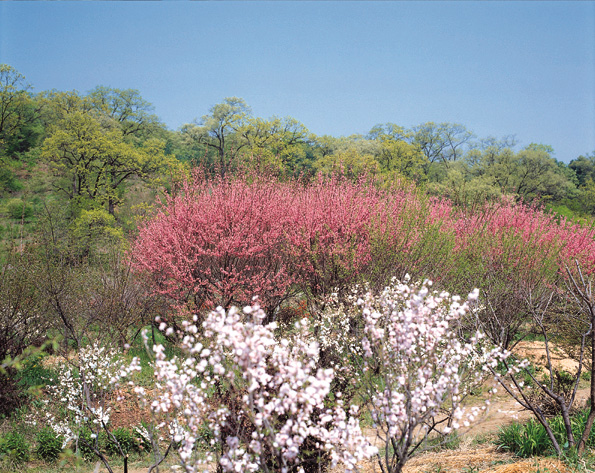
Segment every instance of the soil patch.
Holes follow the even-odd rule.
[[[524,341],[515,346],[513,352],[520,358],[526,358],[533,363],[547,368],[547,356],[545,348],[545,342],[539,341]],[[550,357],[553,368],[557,370],[563,370],[573,374],[577,372],[578,368],[578,362],[570,357],[563,349],[550,344]]]

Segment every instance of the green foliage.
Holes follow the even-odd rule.
[[[97,435],[85,427],[79,434],[77,449],[76,453],[86,461],[90,462],[97,458],[93,448],[94,447],[101,451],[106,442],[105,432],[101,431],[98,437]]]
[[[268,120],[260,118],[247,118],[244,124],[237,129],[237,134],[247,143],[246,154],[252,159],[247,164],[260,169],[267,167],[289,174],[296,169],[298,163],[303,161],[306,157],[305,143],[308,137],[309,133],[305,126],[298,121],[290,117],[280,118],[274,117]]]
[[[498,434],[497,445],[501,449],[510,451],[521,457],[529,457],[546,453],[551,448],[551,443],[543,426],[533,419],[530,419],[526,424],[515,423],[500,429]]]
[[[21,190],[23,186],[21,182],[17,179],[13,171],[9,166],[0,163],[0,195],[6,192],[10,193],[15,192]]]
[[[216,155],[213,159],[221,176],[225,176],[237,155],[248,143],[241,135],[240,130],[245,124],[251,112],[250,108],[243,99],[236,97],[226,97],[223,103],[215,105],[209,110],[210,114],[202,117],[198,124],[187,124],[182,127],[182,133],[186,141],[190,146],[203,145],[206,151],[211,151]]]
[[[314,164],[316,170],[328,175],[341,173],[352,178],[356,178],[364,174],[372,175],[380,173],[380,165],[371,154],[360,154],[354,147],[349,149],[338,151],[330,155],[325,156],[317,160]]]
[[[53,185],[56,190],[79,207],[85,208],[85,201],[92,202],[94,207],[105,204],[110,214],[114,214],[115,206],[120,203],[124,186],[135,177],[156,185],[160,183],[160,174],[178,165],[176,159],[164,155],[165,143],[157,139],[148,139],[139,146],[135,146],[127,141],[122,130],[103,121],[94,113],[75,109],[56,123],[50,136],[44,141],[41,156],[49,166],[54,176]]]
[[[49,427],[43,427],[38,433],[36,437],[37,444],[37,448],[36,452],[41,459],[51,462],[57,460],[62,450],[63,438],[55,433],[54,430]]]
[[[512,195],[519,199],[527,202],[537,198],[557,201],[573,193],[576,189],[575,185],[567,174],[566,169],[559,166],[557,161],[551,156],[552,150],[549,146],[531,144],[517,153],[503,143],[489,145],[482,150],[478,149],[471,150],[466,156],[468,175],[467,179],[471,181],[479,180],[505,195]]]
[[[23,129],[34,121],[36,117],[35,109],[31,95],[28,91],[31,87],[25,80],[25,77],[12,67],[6,64],[0,64],[0,155],[7,151],[14,151],[14,141],[18,141],[23,139],[18,135],[22,135]],[[8,150],[5,148],[13,148]]]
[[[19,198],[13,198],[8,201],[6,205],[6,209],[8,214],[10,218],[17,220],[26,220],[30,218],[33,214],[33,208],[30,203],[26,202]]]
[[[81,253],[86,256],[92,253],[96,250],[104,247],[110,243],[120,244],[124,244],[124,238],[122,230],[117,227],[115,217],[106,210],[98,208],[89,210],[81,210],[80,215],[72,222],[72,238]]]
[[[413,128],[413,143],[419,147],[430,163],[442,163],[447,165],[451,162],[457,161],[463,156],[465,148],[474,136],[472,132],[468,131],[463,125],[454,123],[443,123],[437,124],[433,122],[428,122]]]
[[[24,435],[17,432],[9,432],[0,438],[0,457],[6,457],[16,463],[23,463],[29,461],[29,445],[26,440]]]
[[[136,438],[130,430],[123,427],[112,430],[111,433],[117,441],[124,455],[140,451],[138,442]],[[114,442],[109,435],[105,446],[106,452],[110,455],[120,455],[120,450],[115,442]]]
[[[52,370],[45,367],[41,364],[42,356],[37,356],[26,360],[23,364],[23,368],[18,373],[18,384],[25,388],[33,388],[44,385],[54,384],[55,382],[56,373]]]
[[[584,156],[580,156],[569,163],[568,168],[574,172],[579,186],[583,186],[589,179],[595,179],[595,152],[590,155]]]
[[[120,129],[125,137],[132,141],[144,140],[156,133],[164,129],[157,116],[151,113],[154,109],[153,105],[148,102],[141,97],[139,91],[134,89],[120,89],[101,86],[97,86],[88,95],[94,109],[100,113],[105,120],[107,118],[111,125]]]
[[[575,219],[577,217],[577,213],[563,204],[559,204],[561,205],[549,206],[549,210],[550,210],[558,216],[566,219],[571,220]]]
[[[500,449],[507,450],[521,457],[528,457],[546,454],[553,451],[553,447],[544,427],[534,419],[531,419],[525,423],[514,423],[500,429],[498,433],[497,444]],[[584,430],[588,415],[589,410],[581,410],[571,417],[571,426],[574,438],[578,442]],[[559,415],[549,420],[550,426],[558,442],[568,448],[566,432],[562,416]],[[595,430],[592,430],[587,442],[587,447],[595,448]]]

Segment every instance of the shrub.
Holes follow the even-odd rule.
[[[86,461],[90,462],[97,458],[92,446],[96,445],[99,446],[100,440],[102,439],[94,437],[95,434],[88,428],[85,428],[80,431],[76,449],[76,453],[82,458]]]
[[[48,385],[44,394],[47,402],[43,407],[48,424],[57,434],[63,436],[66,442],[74,442],[77,446],[79,455],[88,461],[96,457],[104,462],[100,453],[105,450],[107,439],[103,426],[109,424],[110,408],[106,406],[106,402],[114,387],[112,380],[123,364],[118,359],[118,352],[95,343],[79,350],[75,366],[61,366],[58,373],[56,385]]]
[[[41,345],[50,321],[43,313],[42,307],[44,303],[39,296],[35,283],[33,266],[26,255],[20,255],[11,248],[7,251],[6,260],[0,270],[0,360],[10,357],[14,359],[21,354],[29,346]],[[0,373],[0,415],[7,415],[22,404],[26,396],[24,383],[18,382],[21,377],[15,369],[11,368],[4,373]],[[30,366],[28,361],[26,366]]]
[[[204,323],[204,345],[196,340],[198,329],[193,323],[185,323],[180,346],[183,356],[167,358],[161,345],[155,346],[155,374],[158,390],[146,399],[156,417],[166,423],[159,435],[169,437],[186,469],[204,466],[217,455],[223,471],[287,471],[299,466],[312,471],[324,470],[333,463],[342,462],[350,472],[358,462],[376,451],[362,435],[353,407],[350,415],[344,410],[342,400],[337,400],[334,408],[327,408],[333,375],[333,370],[317,369],[318,345],[310,339],[309,327],[306,321],[299,323],[291,339],[277,339],[274,333],[276,323],[262,324],[267,315],[257,307],[246,307],[242,315],[234,307],[227,312],[221,308],[209,314]],[[129,368],[129,372],[139,369],[138,360]]]
[[[135,451],[139,452],[139,444],[130,430],[123,427],[112,430],[111,434],[117,441],[124,454],[129,454]],[[112,439],[110,435],[107,435],[106,452],[111,455],[119,455],[120,451],[117,445]]]
[[[349,472],[363,459],[378,454],[378,449],[370,445],[360,431],[357,408],[353,405],[347,414],[343,393],[332,389],[336,370],[320,368],[324,346],[348,357],[339,344],[318,343],[326,329],[302,319],[285,338],[275,332],[277,323],[263,324],[267,314],[254,305],[243,310],[219,308],[205,318],[201,334],[195,322],[185,322],[180,337],[181,356],[167,357],[162,345],[154,345],[156,390],[148,394],[140,385],[134,389],[151,409],[162,430],[157,435],[169,438],[186,468],[195,469],[216,458],[223,471],[251,470],[288,471],[300,466],[306,471],[323,471],[341,461]],[[385,452],[376,459],[387,473],[399,473],[410,455],[428,440],[428,434],[441,436],[434,446],[454,442],[453,432],[475,419],[482,409],[476,406],[466,411],[459,405],[471,388],[485,381],[488,366],[495,367],[507,354],[486,348],[479,333],[465,342],[458,340],[459,321],[469,307],[457,297],[430,291],[427,285],[394,284],[376,298],[370,294],[359,300],[354,310],[341,316],[349,326],[352,313],[360,311],[361,325],[350,334],[357,346],[351,354],[361,362],[351,379],[358,383],[363,404],[368,408]],[[136,358],[121,376],[125,378],[141,367]],[[476,290],[468,299],[472,300],[478,295]],[[161,323],[160,330],[166,330],[167,324]]]
[[[15,199],[10,199],[6,205],[6,209],[9,216],[13,219],[26,219],[30,218],[33,214],[33,208],[30,204],[23,201],[22,199],[14,198]]]
[[[13,369],[9,369],[4,373],[0,373],[0,416],[7,416],[23,405],[27,399],[27,395],[24,388],[18,383],[18,373]]]
[[[486,407],[461,408],[461,403],[472,389],[483,384],[489,376],[487,367],[496,365],[506,355],[498,350],[488,350],[482,341],[482,335],[477,333],[465,342],[459,338],[460,319],[468,312],[469,306],[478,296],[477,289],[469,295],[468,301],[461,303],[458,296],[429,291],[429,283],[415,286],[397,282],[376,296],[370,293],[358,300],[364,322],[362,369],[361,379],[362,387],[361,394],[378,432],[378,437],[387,454],[377,456],[383,471],[399,473],[412,453],[416,451],[431,434],[440,436],[442,444],[451,441],[448,436],[461,427],[470,425]]]
[[[329,178],[320,177],[312,183],[298,187],[292,192],[293,198],[285,210],[290,216],[291,227],[287,234],[287,251],[290,256],[292,274],[296,274],[298,286],[309,298],[311,303],[333,292],[342,294],[358,281],[369,266],[371,259],[371,249],[370,228],[381,202],[381,193],[371,184],[361,180],[355,183],[343,178],[333,176]]]
[[[59,456],[62,451],[63,441],[64,441],[63,437],[59,436],[49,427],[43,427],[38,433],[36,438],[37,442],[37,453],[39,457],[46,461],[55,461]]]
[[[0,455],[8,458],[16,463],[26,463],[29,459],[29,446],[24,436],[16,432],[9,432],[0,438]]]
[[[9,193],[18,191],[22,189],[23,187],[22,183],[17,179],[13,171],[8,166],[4,165],[0,165],[0,193],[4,194],[5,191]]]
[[[370,224],[371,254],[370,266],[366,271],[365,278],[373,290],[380,291],[389,284],[392,278],[403,279],[407,274],[415,280],[429,279],[443,286],[448,286],[450,273],[455,267],[455,233],[447,222],[453,206],[447,201],[427,198],[411,189],[404,189],[386,193],[376,215]]]

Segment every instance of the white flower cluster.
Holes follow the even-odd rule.
[[[376,450],[362,435],[358,421],[346,413],[340,400],[332,409],[325,406],[333,377],[333,370],[317,370],[318,344],[310,340],[308,323],[304,321],[296,325],[296,334],[290,339],[277,339],[274,334],[276,323],[263,325],[264,312],[256,306],[244,308],[243,314],[233,308],[227,312],[220,308],[209,315],[203,324],[205,341],[199,342],[197,325],[185,323],[181,347],[185,357],[168,359],[160,345],[154,347],[158,398],[149,401],[154,413],[167,416],[171,424],[174,419],[177,424],[172,440],[179,444],[178,452],[182,464],[188,473],[205,469],[219,449],[217,460],[224,471],[285,471],[300,464],[304,442],[314,439],[314,445],[323,454],[329,454],[333,465],[341,462],[349,472],[353,470],[358,462],[375,454]],[[211,432],[211,442],[204,442],[205,427]],[[201,456],[199,450],[212,452]],[[136,389],[143,396],[143,389]]]
[[[486,352],[481,345],[482,334],[476,334],[467,342],[462,341],[458,332],[459,320],[469,309],[469,302],[478,299],[478,290],[470,294],[467,302],[461,303],[459,297],[430,291],[430,282],[418,286],[399,283],[397,280],[377,297],[369,293],[359,301],[365,324],[365,336],[362,342],[364,353],[363,368],[369,374],[367,388],[372,417],[379,431],[379,437],[389,444],[394,444],[398,461],[405,461],[410,448],[417,440],[429,434],[431,430],[445,434],[464,425],[468,426],[485,407],[472,409],[466,412],[459,406],[467,383],[478,383],[488,375],[487,365],[496,363],[500,355],[497,350]],[[448,421],[442,429],[438,428],[437,418],[444,415],[444,407],[448,408]]]
[[[97,431],[109,423],[110,415],[110,408],[105,406],[106,395],[113,389],[115,377],[122,369],[122,364],[117,357],[117,352],[100,345],[97,342],[79,350],[77,358],[73,360],[74,366],[63,365],[59,370],[56,384],[48,386],[44,402],[46,406],[45,415],[49,425],[56,433],[64,438],[63,449],[72,441],[76,441],[85,425],[92,430]]]

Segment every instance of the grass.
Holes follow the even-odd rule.
[[[16,465],[3,462],[0,462],[0,473],[14,473],[22,471],[29,473],[90,473],[94,471],[96,463],[95,461],[87,462],[81,459],[70,452],[66,452],[59,460],[53,463],[49,463],[36,458],[23,465]],[[138,469],[146,471],[153,463],[153,459],[152,455],[144,455],[142,458],[137,455],[130,455],[128,462],[128,469]],[[123,459],[117,457],[109,458],[110,466],[115,472],[123,471]],[[160,471],[169,471],[169,467],[175,464],[174,456],[167,458],[160,466]],[[105,472],[104,467],[98,471]]]
[[[511,452],[520,457],[527,458],[554,454],[554,449],[544,427],[533,418],[523,423],[514,423],[500,429],[495,442],[499,449]],[[553,433],[562,449],[565,456],[571,461],[577,462],[585,460],[577,458],[575,448],[568,448],[564,424],[561,416],[557,416],[549,420]],[[575,441],[579,440],[583,432],[589,410],[581,410],[570,418]],[[593,429],[587,441],[587,446],[592,453],[595,446],[595,429]]]
[[[135,356],[139,359],[141,366],[141,372],[137,374],[136,381],[142,386],[149,386],[153,384],[154,380],[154,372],[151,366],[154,356],[152,352],[148,353],[140,332],[132,343],[130,348],[127,352],[126,359],[129,363]],[[153,344],[162,344],[165,348],[165,354],[169,358],[176,354],[180,354],[178,349],[158,330],[151,331],[151,326],[146,326],[141,330],[146,330],[148,337],[147,345],[151,351]]]

